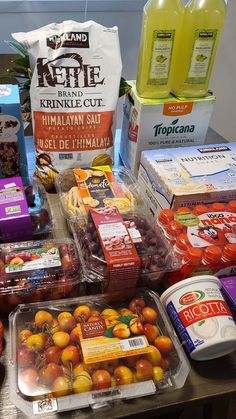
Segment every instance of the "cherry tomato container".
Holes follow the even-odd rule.
[[[4,244],[0,246],[0,313],[7,314],[15,308],[19,303],[27,303],[69,297],[78,295],[80,291],[82,275],[76,247],[74,241],[70,239],[61,239],[63,240],[32,241]]]
[[[123,400],[174,390],[183,386],[190,370],[189,363],[157,294],[147,289],[137,289],[118,292],[43,303],[21,304],[10,315],[11,352],[9,369],[10,383],[10,400],[30,418],[40,413],[60,412],[88,407],[97,408],[118,400],[123,404]]]
[[[42,239],[47,237],[52,232],[54,225],[52,217],[51,209],[49,205],[44,187],[40,184],[36,178],[27,179],[23,179],[20,177],[13,177],[15,178],[0,179],[0,242],[17,242],[23,240]]]

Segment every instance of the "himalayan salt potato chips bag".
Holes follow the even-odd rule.
[[[48,190],[53,189],[55,178],[60,171],[80,165],[98,165],[111,164],[113,147],[114,116],[119,92],[119,87],[122,67],[117,27],[107,28],[92,21],[81,23],[73,21],[65,21],[59,24],[54,23],[27,33],[16,33],[11,36],[28,50],[31,66],[33,73],[30,90],[33,126],[36,151],[36,175]]]

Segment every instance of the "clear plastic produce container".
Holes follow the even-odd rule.
[[[71,227],[75,241],[77,245],[81,259],[81,264],[87,283],[96,283],[98,292],[100,287],[100,292],[113,291],[123,288],[129,288],[135,286],[148,286],[152,288],[158,286],[165,273],[174,271],[180,267],[180,262],[161,230],[152,218],[144,210],[135,211],[122,215],[122,220],[119,221],[121,227],[112,226],[101,236],[99,226],[96,226],[90,213],[88,217],[88,222],[85,218],[84,222],[71,223]]]
[[[64,411],[88,407],[99,407],[118,399],[130,399],[180,388],[184,385],[190,369],[186,356],[170,323],[157,294],[147,289],[134,290],[58,301],[19,305],[10,316],[11,352],[9,369],[10,381],[10,400],[31,419],[34,414]]]
[[[101,286],[99,292],[114,291],[123,288],[130,288],[136,286],[148,286],[150,281],[157,283],[166,271],[174,271],[179,265],[179,261],[161,230],[147,213],[137,181],[129,171],[122,167],[97,166],[80,169],[69,169],[57,177],[56,186],[60,199],[63,213],[67,220],[79,250],[83,272],[87,284],[95,282]]]
[[[209,275],[213,274],[219,278],[234,275],[236,268],[236,200],[232,200],[228,202],[216,202],[209,204],[199,204],[190,210],[188,207],[180,207],[175,211],[168,209],[163,209],[158,216],[158,222],[161,227],[163,232],[181,262],[182,267],[179,271],[170,273],[166,278],[166,286],[170,286],[186,278],[202,274]]]
[[[28,182],[24,182],[24,188],[27,202],[32,224],[32,233],[34,239],[43,238],[52,232],[54,226],[54,222],[52,218],[51,208],[50,207],[45,189],[41,183],[34,177]]]
[[[109,168],[111,166],[98,166],[89,168],[75,169],[68,169],[57,176],[55,186],[60,199],[61,206],[63,214],[68,221],[73,221],[83,219],[88,214],[89,208],[96,208],[113,205],[123,214],[134,211],[139,206],[144,204],[140,198],[140,193],[136,179],[129,170],[121,166]]]
[[[19,177],[13,177],[15,178],[0,179],[0,242],[17,242],[22,240],[41,239],[46,238],[52,231],[54,225],[50,208],[44,187],[38,182],[36,178],[27,179],[23,179]]]
[[[4,244],[0,246],[0,313],[6,314],[13,310],[18,304],[25,303],[71,297],[79,295],[81,284],[81,270],[76,247],[74,241],[70,239],[60,239],[62,240],[35,241],[21,242],[10,244]]]

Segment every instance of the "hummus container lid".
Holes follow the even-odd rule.
[[[161,296],[161,301],[166,307],[168,313],[175,327],[192,358],[196,360],[207,360],[220,357],[232,352],[236,349],[236,326],[229,308],[220,290],[220,283],[217,277],[209,275],[203,275],[183,280],[167,289]]]

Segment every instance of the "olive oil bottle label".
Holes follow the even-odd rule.
[[[173,45],[175,34],[175,30],[171,30],[169,31],[165,30],[161,31],[155,30],[153,33],[153,43],[150,64],[149,76],[148,85],[164,85],[168,83],[168,80],[171,62],[172,56]]]
[[[195,36],[194,40],[190,65],[188,73],[188,77],[185,83],[200,84],[204,84],[206,81],[213,54],[216,39],[218,30],[206,30],[202,29],[195,31]]]

